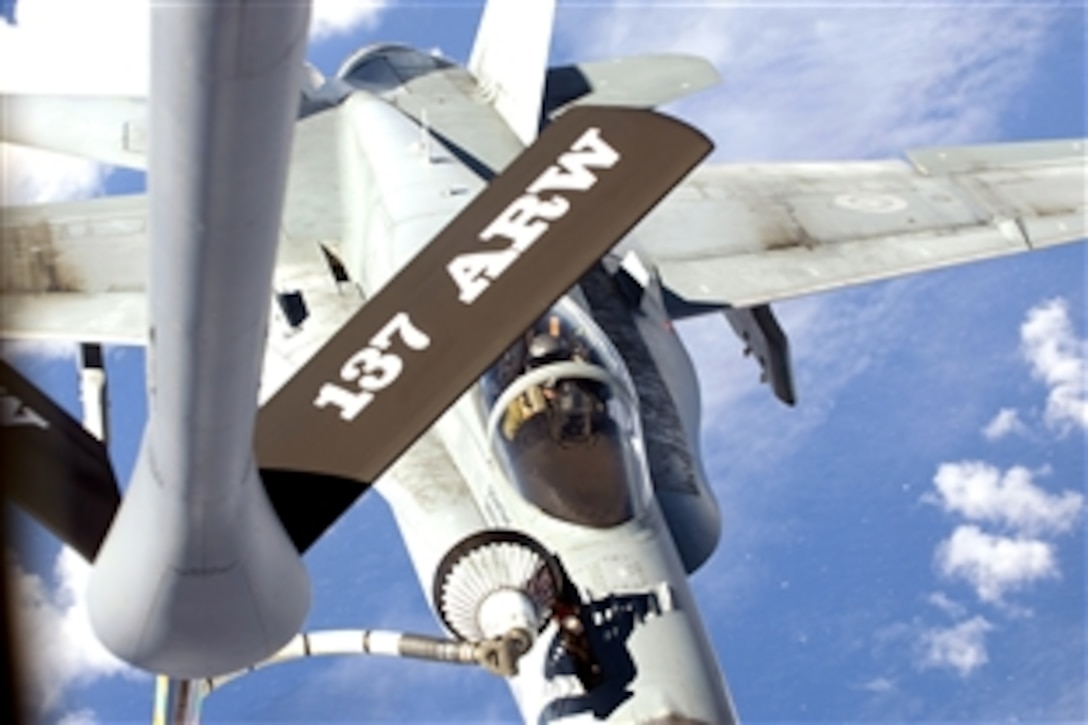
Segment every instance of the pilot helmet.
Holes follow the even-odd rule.
[[[564,341],[558,337],[543,332],[534,336],[530,342],[528,349],[529,367],[539,367],[551,363],[568,359],[570,354]]]

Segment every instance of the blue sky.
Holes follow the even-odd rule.
[[[778,308],[793,345],[800,400],[795,410],[774,403],[722,320],[682,325],[703,384],[705,460],[727,522],[722,545],[692,582],[741,717],[753,721],[1075,721],[1085,717],[1085,524],[1085,246],[1080,245],[793,301]],[[913,146],[1085,135],[1085,9],[1064,4],[806,3],[743,5],[561,2],[552,57],[558,62],[664,50],[699,53],[713,60],[726,80],[721,87],[668,109],[711,133],[719,161],[882,157]],[[208,721],[505,721],[517,716],[504,684],[487,674],[422,663],[354,659],[286,665],[253,676],[215,693],[204,709]],[[26,594],[29,631],[41,623],[41,682],[33,690],[45,723],[141,721],[149,717],[151,684],[95,654],[80,623],[79,567],[57,556],[56,547],[29,526],[16,563]],[[128,0],[56,13],[58,0],[20,0],[18,30],[0,26],[0,85],[58,90],[140,89],[140,3]],[[387,509],[375,495],[349,513],[307,558],[315,588],[310,627],[381,627],[436,632]],[[356,47],[383,40],[405,42],[465,60],[481,4],[390,3],[361,15],[332,0],[321,11],[334,20],[311,50],[312,61],[329,73]],[[6,198],[41,199],[136,188],[140,177],[7,153]],[[142,354],[117,347],[108,353],[117,469],[128,474],[142,419]],[[75,370],[62,349],[38,345],[6,352],[66,405],[75,407]]]

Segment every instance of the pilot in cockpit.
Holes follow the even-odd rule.
[[[593,422],[594,416],[605,411],[601,384],[573,377],[554,378],[531,386],[509,404],[503,419],[502,428],[505,437],[511,441],[525,422],[539,414],[546,414],[550,436],[560,444],[589,443],[594,435]],[[537,331],[528,342],[525,360],[525,372],[562,362],[589,363],[589,355],[585,346],[563,324],[558,316],[553,315],[548,318],[545,329]]]

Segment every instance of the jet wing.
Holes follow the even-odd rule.
[[[628,244],[658,268],[664,286],[688,302],[745,307],[864,282],[1075,241],[1086,236],[1086,163],[1084,139],[1071,140],[925,149],[908,152],[908,161],[872,161],[841,163],[757,164],[704,166],[689,177],[636,230]]]
[[[652,108],[675,101],[718,84],[721,80],[718,70],[708,61],[696,56],[676,54],[647,54],[603,61],[587,62],[549,68],[546,74],[543,107],[545,116],[552,117],[574,105],[621,106]]]
[[[105,96],[34,94],[0,94],[0,141],[74,156],[114,166],[143,170],[147,169],[148,137],[148,118],[147,99],[137,96]],[[308,63],[300,96],[300,119],[336,105],[335,83],[326,86],[324,77]]]
[[[0,223],[0,268],[2,275],[0,314],[0,336],[49,338],[125,344],[143,344],[147,334],[146,271],[147,205],[145,196],[103,198],[80,202],[5,208]]]
[[[146,169],[147,141],[147,119],[146,100],[137,97],[26,95],[0,95],[0,140],[7,142],[73,155],[107,164],[137,169]]]
[[[105,197],[81,201],[4,208],[0,218],[0,338],[43,338],[117,344],[144,345],[148,330],[146,301],[148,206],[145,195]],[[337,146],[335,140],[340,120],[339,108],[331,106],[296,123],[282,231],[285,235],[276,269],[278,286],[295,289],[309,281],[313,286],[306,298],[341,301],[328,281],[328,269],[316,240],[336,242],[342,234]],[[87,158],[141,168],[145,165],[144,152],[127,151],[114,140],[125,136],[125,128],[145,127],[142,105],[127,107],[125,99],[99,99],[87,97],[18,97],[4,97],[3,140],[76,154]],[[283,341],[293,357],[300,340]],[[72,118],[81,118],[77,133],[71,125]],[[271,355],[275,361],[287,356],[287,352]],[[54,119],[39,125],[30,120]],[[83,135],[85,119],[89,130]]]

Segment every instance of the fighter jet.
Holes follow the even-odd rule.
[[[768,305],[791,296],[1080,239],[1085,234],[1083,141],[918,150],[902,161],[807,165],[706,166],[684,177],[711,147],[700,133],[648,109],[716,83],[714,68],[694,57],[657,56],[548,68],[553,2],[487,3],[467,68],[411,48],[386,45],[361,49],[330,79],[304,67],[306,5],[236,2],[172,7],[153,14],[151,99],[7,97],[3,139],[149,170],[148,196],[14,211],[4,218],[3,334],[142,344],[149,355],[149,422],[136,471],[121,497],[100,444],[12,371],[5,371],[6,436],[19,455],[8,474],[16,497],[94,564],[90,608],[97,635],[123,660],[179,680],[210,680],[259,663],[293,641],[308,607],[308,586],[300,555],[372,484],[393,509],[424,591],[449,641],[507,678],[527,722],[590,714],[598,719],[730,722],[736,716],[686,581],[717,545],[721,520],[700,460],[697,379],[671,323],[688,315],[725,314],[784,403],[796,400],[785,336]],[[376,641],[360,647],[409,649],[412,641]]]

